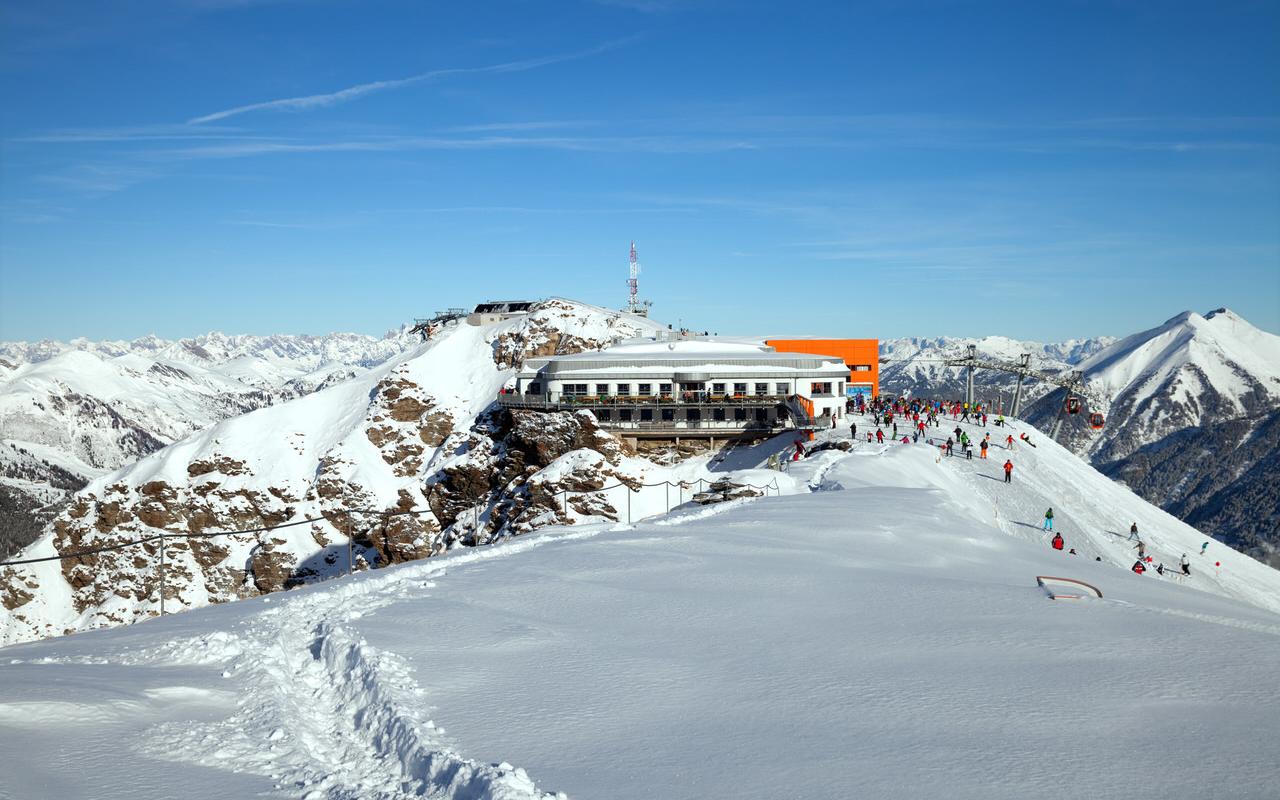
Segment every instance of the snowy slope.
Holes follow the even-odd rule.
[[[228,336],[218,333],[174,342],[148,336],[131,342],[74,342],[0,343],[0,507],[65,502],[70,490],[214,423],[348,379],[417,342],[404,330],[379,338],[349,334],[323,336]],[[38,515],[6,515],[0,535],[0,546],[17,538],[20,544],[30,543]],[[33,529],[24,539],[18,528]],[[75,477],[69,485],[64,471]],[[26,454],[38,454],[33,462]]]
[[[1105,448],[1111,458],[1120,457],[1180,429],[1250,414],[1280,404],[1280,337],[1260,330],[1226,308],[1200,315],[1190,311],[1177,315],[1160,326],[1123,339],[1082,363],[1079,368],[1085,372],[1088,388],[1107,398],[1102,407],[1115,428],[1092,447],[1096,451]],[[1122,436],[1123,443],[1110,441]]]
[[[1280,615],[1278,575],[1220,547],[1209,552],[1224,563],[1221,577],[1197,565],[1187,583],[1131,574],[1099,521],[1135,516],[1158,547],[1175,549],[1196,538],[1161,512],[1110,484],[1060,447],[1018,453],[1015,484],[987,480],[995,462],[938,461],[931,447],[860,445],[849,453],[827,450],[793,466],[784,479],[814,492],[695,509],[640,524],[559,528],[292,592],[0,651],[0,757],[25,768],[0,772],[0,794],[37,798],[221,798],[232,796],[331,798],[533,798],[553,790],[576,798],[777,798],[1274,797],[1280,698],[1257,670],[1280,659]],[[1054,501],[1070,543],[1099,550],[1105,561],[1055,552],[1031,528],[1045,499]],[[1103,600],[1054,603],[1033,583],[1036,574],[1074,575],[1101,588]],[[736,454],[747,464],[780,445]]]
[[[1085,453],[1098,468],[1221,539],[1260,555],[1275,552],[1280,543],[1280,502],[1275,489],[1280,478],[1280,337],[1260,330],[1225,308],[1202,315],[1185,311],[1157,327],[1123,339],[1080,364],[1093,399],[1090,409],[1106,415],[1106,427],[1100,431],[1090,430],[1083,415],[1068,421],[1062,438],[1077,452]],[[1028,419],[1047,430],[1063,405],[1061,390],[1049,394],[1026,413]]]
[[[380,565],[429,556],[457,543],[474,543],[505,529],[517,530],[581,518],[618,518],[619,509],[607,503],[556,502],[557,492],[640,479],[654,464],[623,456],[615,441],[597,436],[591,417],[496,421],[508,429],[472,429],[525,356],[599,348],[620,339],[659,329],[657,322],[556,299],[529,315],[491,326],[452,325],[436,338],[353,379],[300,398],[218,423],[88,485],[24,556],[39,557],[123,542],[163,530],[191,533],[276,527],[270,534],[176,541],[169,546],[165,596],[170,608],[196,606],[274,591],[371,563]],[[158,549],[147,547],[46,563],[5,573],[5,585],[0,585],[0,642],[130,621],[155,613],[159,603]],[[351,508],[385,510],[424,509],[414,517],[334,517],[335,512]],[[314,524],[277,527],[285,523],[327,516]],[[362,560],[354,566],[348,558],[348,541]],[[509,456],[512,449],[527,448],[518,459]],[[585,456],[567,451],[593,447]]]

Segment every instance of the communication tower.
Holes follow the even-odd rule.
[[[625,311],[632,314],[647,317],[652,303],[647,300],[639,300],[638,295],[638,277],[641,271],[637,256],[636,244],[633,240],[630,245],[629,264],[629,278],[627,282],[629,293],[628,301]]]

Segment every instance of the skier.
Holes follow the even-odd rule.
[[[1051,507],[1045,513],[1044,517],[1043,530],[1049,531],[1053,531],[1053,512]]]
[[[1014,438],[1011,434],[1006,437],[1006,449],[1010,451],[1014,451]]]
[[[1013,469],[1013,465],[1011,460],[1007,460],[1003,467],[1005,478],[1005,483],[1011,483],[1011,476]]]
[[[1131,524],[1129,537],[1128,541],[1132,541],[1139,538],[1138,527],[1136,521]]]
[[[998,414],[996,421],[996,426],[1003,426],[1005,421],[1004,414]]]
[[[973,456],[973,450],[971,442],[967,440],[963,444],[966,459],[971,461]]]
[[[1138,550],[1138,556],[1141,560],[1145,555],[1145,544],[1140,538],[1137,544],[1134,549]]]
[[[1210,545],[1207,541],[1202,544],[1202,546],[1200,554],[1202,556],[1206,554],[1207,548]]]
[[[1181,568],[1184,575],[1190,576],[1190,562],[1188,558],[1186,553],[1183,553],[1181,560]]]
[[[1019,437],[1021,441],[1034,448],[1037,447],[1033,443],[1028,435],[1024,432],[1025,433],[1021,433]]]
[[[797,461],[803,457],[806,452],[801,439],[797,438],[794,443],[795,451],[792,460]]]
[[[897,439],[898,427],[897,423],[896,421],[892,423],[892,430],[893,438]]]
[[[949,437],[945,445],[946,454],[949,457],[953,456],[953,448],[954,444],[952,439]]]
[[[1132,571],[1139,575],[1141,575],[1145,572],[1146,568],[1142,560],[1137,560],[1132,567]]]
[[[1064,542],[1063,538],[1061,537],[1060,533],[1055,533],[1055,535],[1051,541],[1051,544],[1054,549],[1059,551],[1063,550]]]
[[[980,449],[980,455],[981,459],[987,459],[988,443],[985,439],[981,442]]]
[[[882,430],[877,429],[875,436],[878,444],[883,444],[884,440],[884,435]]]
[[[851,439],[856,439],[857,434],[856,431],[857,431],[856,420],[851,423]]]
[[[963,432],[960,426],[958,426],[954,429],[955,439],[959,441]]]

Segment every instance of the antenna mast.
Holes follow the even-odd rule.
[[[638,277],[640,273],[640,267],[637,255],[636,245],[633,240],[630,245],[629,264],[629,278],[627,282],[629,290],[628,304],[625,309],[628,313],[647,317],[651,302],[647,300],[642,301],[638,297]]]

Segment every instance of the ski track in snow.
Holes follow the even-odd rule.
[[[417,797],[516,800],[565,797],[542,791],[524,770],[505,763],[482,763],[458,754],[446,733],[427,714],[430,698],[404,657],[372,646],[358,633],[356,621],[402,600],[423,597],[454,567],[499,559],[550,544],[633,530],[637,525],[612,524],[553,529],[388,570],[372,572],[246,603],[245,614],[233,627],[140,650],[121,646],[80,658],[49,658],[46,663],[118,664],[145,667],[184,665],[222,668],[238,699],[233,715],[216,722],[165,722],[149,728],[139,749],[153,758],[269,777],[281,794],[313,800],[395,799]],[[944,468],[924,477],[926,482],[964,481],[970,489],[950,499],[973,510],[983,508],[998,528],[1018,538],[1038,540],[1046,537],[1032,521],[1043,515],[1040,491],[1055,492],[1055,522],[1060,530],[1081,530],[1071,508],[1087,509],[1091,502],[1073,488],[1016,486],[1011,494],[999,478],[964,477],[960,470],[998,473],[1005,452],[1001,443],[988,460],[942,459]],[[828,450],[787,466],[786,482],[815,493],[846,488],[838,467],[912,445],[885,445],[844,451]],[[1280,636],[1279,626],[1178,609],[1136,606],[1121,600],[1107,599],[1137,612],[1167,615]],[[687,503],[646,525],[663,528],[716,516],[756,501],[754,497],[703,507]],[[49,703],[0,705],[0,723],[28,715],[70,716]],[[1123,565],[1123,550],[1095,546],[1097,536],[1073,538],[1083,557]],[[190,687],[167,687],[151,692],[159,699],[209,691]],[[127,704],[98,709],[103,713],[127,714]],[[835,430],[821,434],[819,440],[839,439],[846,433]],[[82,720],[92,721],[93,706],[75,712]],[[1027,463],[1033,455],[1015,451],[1015,463]],[[765,444],[755,454],[762,457],[776,447]],[[1015,469],[1015,482],[1027,472]]]
[[[505,764],[481,764],[456,754],[441,728],[422,714],[424,690],[415,683],[401,658],[370,646],[347,624],[424,588],[429,589],[453,566],[507,557],[548,543],[592,537],[623,526],[602,526],[539,535],[467,551],[386,574],[365,574],[337,588],[301,593],[247,620],[236,634],[220,632],[183,641],[130,659],[135,665],[226,662],[226,674],[244,684],[238,711],[226,721],[203,725],[169,723],[153,728],[143,749],[154,757],[270,776],[279,789],[299,791],[305,800],[426,797],[507,800],[563,796],[541,792],[524,770]]]

